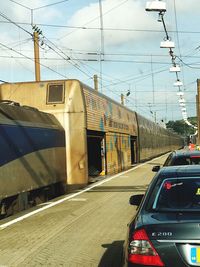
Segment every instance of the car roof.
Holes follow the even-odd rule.
[[[159,179],[171,178],[178,177],[199,177],[200,179],[200,166],[198,165],[183,165],[179,166],[169,166],[161,168],[159,172],[158,173]]]
[[[195,155],[197,156],[198,154],[200,157],[200,151],[198,150],[189,150],[183,149],[181,150],[176,150],[172,152],[173,156],[179,157],[183,156],[184,157],[196,156]]]

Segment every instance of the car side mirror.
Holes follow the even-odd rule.
[[[152,169],[153,172],[158,172],[160,170],[160,166],[158,164],[156,167],[155,165]]]
[[[140,194],[138,195],[134,195],[130,197],[129,202],[132,206],[133,205],[139,206],[144,196],[144,194]]]

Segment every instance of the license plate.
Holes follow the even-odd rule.
[[[191,250],[191,262],[194,263],[200,263],[200,247],[192,247]]]

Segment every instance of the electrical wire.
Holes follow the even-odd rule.
[[[147,78],[153,74],[151,72],[147,74],[142,76],[141,78],[141,75],[136,77],[127,79],[121,82],[116,82],[109,84],[109,86],[113,85],[117,85],[125,82],[129,82],[135,80],[135,84],[137,82],[139,82]],[[159,73],[164,72],[169,69],[163,69],[159,71],[155,71],[154,74],[154,75]],[[106,87],[104,86],[103,88],[106,88],[107,86]]]
[[[45,37],[43,36],[44,40],[45,39],[54,46],[55,46],[55,49],[52,47],[46,44],[48,47],[50,49],[60,56],[65,60],[69,60],[71,58],[69,57],[60,49],[52,42]],[[22,30],[29,34],[33,37],[33,34],[27,31],[27,30],[20,26],[16,23],[7,17],[7,16],[0,12],[0,16],[1,16],[7,20],[11,23],[18,27]],[[81,69],[81,68],[77,66],[77,63],[73,63],[72,58],[71,61],[67,61],[80,71],[85,74],[85,75],[90,77],[90,75],[87,75],[89,74],[82,70]],[[57,48],[60,52],[59,54],[56,50]],[[62,54],[66,57],[64,57],[61,55]],[[50,70],[51,68],[48,67]],[[44,66],[46,67],[48,66]]]
[[[126,1],[122,1],[122,3],[120,3],[107,11],[104,13],[104,17],[106,15],[115,9],[122,5],[128,1],[130,0],[124,0]],[[98,19],[99,19],[100,16],[98,16],[93,19],[89,21],[84,24],[83,24],[82,28],[83,27],[88,24]],[[77,30],[79,29],[77,29],[69,33],[58,39],[59,40],[60,40],[68,36],[73,33]]]
[[[42,23],[37,23],[37,26],[42,27],[62,28],[76,29],[91,30],[100,30],[100,27],[89,27],[81,26],[63,25],[50,24]],[[139,32],[143,32],[156,33],[160,33],[164,32],[162,30],[146,29],[140,29],[122,28],[114,28],[104,27],[104,31],[122,31]],[[189,31],[179,30],[178,33],[181,34],[200,34],[200,31]],[[17,23],[19,25],[31,25],[31,23],[25,22],[14,22]],[[175,30],[168,30],[168,33],[177,33],[177,31]],[[0,21],[0,23],[10,23],[5,21],[4,21]],[[10,1],[12,0],[8,0]],[[95,19],[97,19],[96,17]]]
[[[61,59],[67,60],[69,62],[70,60],[74,60],[72,61],[76,60],[79,61],[79,65],[80,63],[80,59],[71,59],[71,58],[69,59],[67,55],[63,53],[62,55],[61,51],[57,50],[53,47],[51,46],[49,46],[49,50],[50,49],[55,52],[60,56],[63,58]],[[47,7],[48,6],[53,5],[53,4],[49,4],[51,5],[48,5],[40,7],[41,8]],[[14,23],[15,25],[19,27],[20,26],[10,20],[10,23]],[[59,1],[61,2],[53,3],[56,4],[63,2],[66,2],[64,1]],[[89,78],[90,79],[92,78],[87,74],[84,72]],[[74,64],[78,64],[74,62],[72,64],[75,68]],[[126,2],[125,0],[124,2],[120,4],[120,5]],[[126,82],[128,81],[124,81],[122,82]],[[30,34],[32,33],[27,32]],[[35,8],[38,9],[40,8]],[[83,72],[82,69],[81,71]],[[15,2],[14,0],[13,2]],[[57,52],[59,51],[59,53]],[[64,58],[63,56],[64,54]]]
[[[13,0],[9,0],[9,1],[14,3],[18,5],[27,9],[31,10],[32,9],[24,5]]]
[[[56,49],[51,48],[53,47],[48,46],[49,48],[53,50],[53,51],[57,53],[55,50]],[[67,60],[69,60],[69,57],[67,56]],[[128,81],[122,81],[123,83]],[[15,24],[17,23],[13,23],[17,26],[19,26]],[[8,21],[13,22],[11,20]],[[25,55],[21,54],[22,55],[24,56]],[[87,76],[89,75],[87,74],[86,74]],[[90,75],[89,78],[91,78]],[[115,82],[114,86],[116,84]],[[66,58],[64,58],[65,59],[66,61]],[[49,66],[48,68],[50,69]],[[8,19],[7,17],[6,19]],[[47,67],[46,65],[45,67]],[[23,28],[23,30],[24,30],[24,29]],[[29,57],[29,59],[30,59],[30,58]],[[52,70],[52,69],[51,68],[51,70]],[[79,68],[79,70],[80,70],[80,69]],[[81,71],[82,71],[82,70],[81,69]],[[59,75],[60,75],[60,74],[59,73]],[[65,77],[65,76],[64,75],[64,77]],[[129,79],[129,81],[130,81],[130,80]],[[120,83],[121,83],[121,82],[120,81]],[[113,85],[113,84],[112,83],[112,85]],[[107,86],[106,85],[106,87],[107,87]]]
[[[182,64],[192,69],[200,69],[200,67],[192,67],[191,64],[189,64],[185,63],[182,59],[178,57],[176,58],[179,58],[180,62],[182,62]],[[193,64],[194,64],[194,63],[193,62]]]
[[[39,7],[35,8],[32,9],[34,10],[43,9],[44,8],[52,6],[65,2],[70,1],[68,0],[64,0],[50,4]]]
[[[0,16],[4,18],[5,19],[19,28],[25,32],[33,37],[33,34],[22,27],[7,17],[6,15],[1,12],[0,11]]]
[[[56,47],[54,48],[46,43],[46,44],[50,50],[51,49],[53,51],[63,59],[66,61],[67,61],[77,69],[87,76],[87,77],[91,77],[91,76],[80,68],[77,64],[78,63],[72,62],[76,59],[72,59],[67,55],[58,47],[55,44],[45,37],[43,38],[47,41],[52,45]]]
[[[50,4],[35,8],[31,8],[24,5],[20,3],[18,3],[18,2],[13,0],[9,0],[9,1],[14,3],[20,6],[30,10],[36,10],[44,8],[51,6],[52,6],[65,2],[70,1],[68,0],[64,0]]]
[[[14,52],[24,57],[25,58],[30,60],[34,62],[34,59],[31,58],[25,55],[20,52],[16,51],[15,49],[11,48],[4,44],[0,42],[0,46],[1,46],[8,49],[9,50]],[[60,76],[62,76],[64,78],[69,78],[65,76],[51,68],[41,63],[39,64],[44,67],[45,68],[46,68],[59,75]]]

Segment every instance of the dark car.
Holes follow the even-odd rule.
[[[163,166],[170,166],[187,165],[200,165],[200,151],[198,150],[178,150],[170,153],[168,157],[164,163]],[[157,172],[160,168],[162,166],[157,165],[152,168],[152,171]]]
[[[164,167],[156,174],[148,188],[145,195],[135,195],[130,198],[130,204],[139,206],[136,214],[128,226],[128,234],[124,244],[124,266],[133,267],[153,267],[157,266],[172,267],[177,267],[200,266],[200,168],[195,165],[187,165],[183,166],[176,166]]]

